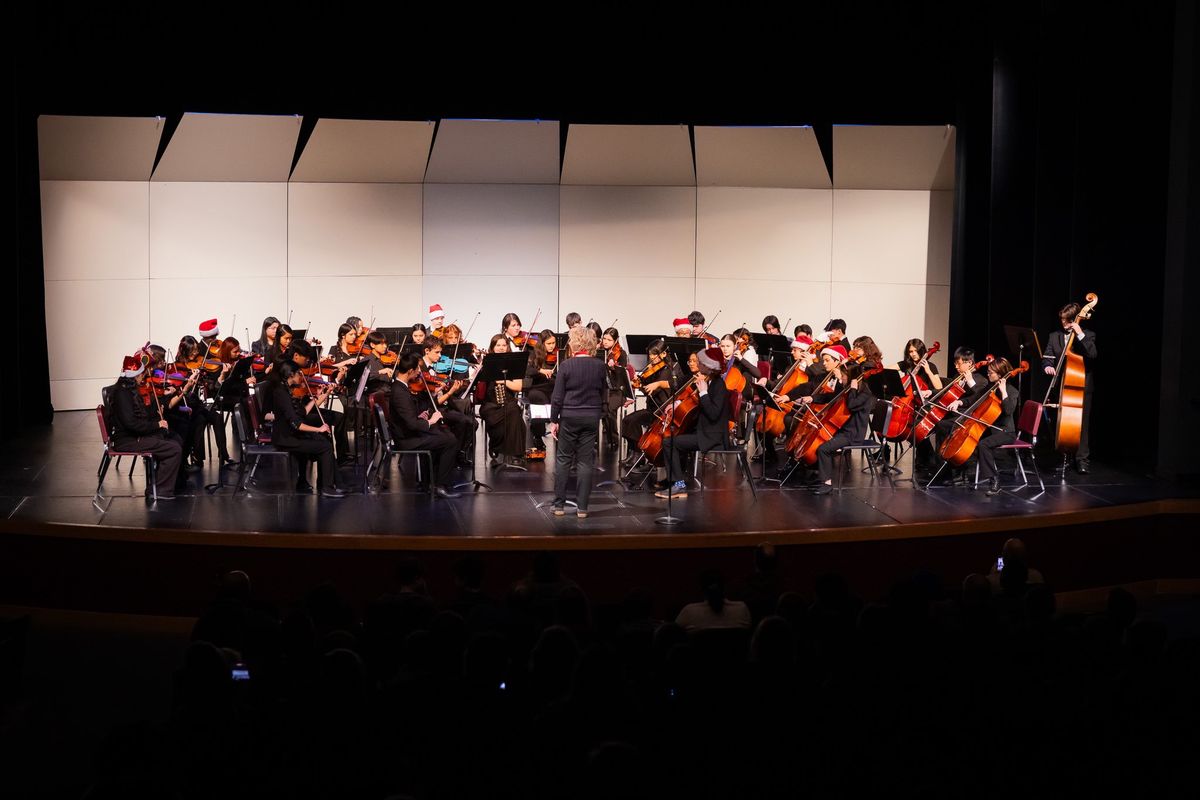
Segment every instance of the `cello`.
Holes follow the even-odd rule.
[[[1055,431],[1055,449],[1066,456],[1075,453],[1079,447],[1083,421],[1083,406],[1086,377],[1084,359],[1082,355],[1073,352],[1072,346],[1076,339],[1075,333],[1072,329],[1065,339],[1064,346],[1043,403],[1044,408],[1057,408]],[[1089,318],[1098,301],[1096,293],[1087,293],[1086,302],[1072,322],[1076,324]],[[1054,404],[1048,402],[1057,382],[1059,389],[1058,403]]]
[[[798,422],[787,444],[787,451],[797,460],[812,465],[817,462],[817,448],[834,437],[837,433],[851,418],[848,402],[849,382],[828,402],[818,412],[807,406],[809,413]],[[883,371],[881,364],[873,368],[862,372],[857,379],[861,385],[868,378]],[[858,362],[865,358],[861,352],[855,350],[851,360]],[[832,374],[826,383],[833,379]]]
[[[699,412],[699,392],[695,385],[694,375],[673,395],[667,400],[656,414],[656,419],[639,439],[638,447],[644,454],[649,462],[659,467],[665,466],[663,447],[665,437],[687,432],[696,422]],[[678,403],[672,402],[678,398]]]
[[[756,421],[756,429],[760,434],[767,433],[777,437],[782,435],[785,430],[786,415],[793,410],[793,400],[778,400],[781,411],[765,406]],[[771,391],[773,395],[784,396],[797,387],[808,382],[809,378],[805,369],[798,369],[803,359],[795,359]]]
[[[916,420],[914,436],[916,442],[924,441],[933,431],[949,411],[948,407],[951,403],[960,400],[965,390],[965,376],[959,375],[942,389],[929,398]],[[994,355],[988,354],[983,360],[975,363],[972,367],[973,372],[985,368],[995,360]]]
[[[996,428],[993,424],[999,417],[1002,410],[1002,403],[996,392],[1000,382],[997,382],[966,411],[954,420],[955,430],[939,447],[939,455],[954,467],[961,467],[975,451],[983,435],[990,429]],[[1007,380],[1027,371],[1029,367],[1028,362],[1022,361],[1018,367],[1014,368],[1003,376],[1002,380]]]
[[[904,376],[902,382],[907,392],[906,396],[893,398],[892,403],[892,412],[887,429],[882,433],[887,440],[895,442],[907,439],[912,435],[915,424],[917,410],[924,405],[925,401],[921,399],[918,372],[928,359],[939,351],[941,343],[935,341],[925,354]]]

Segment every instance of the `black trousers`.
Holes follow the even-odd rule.
[[[218,461],[223,462],[229,459],[226,432],[222,412],[218,406],[209,407],[202,405],[198,405],[192,408],[196,423],[193,428],[192,451],[194,459],[198,461],[203,461],[205,457],[205,437],[207,427],[212,428],[218,452]]]
[[[526,431],[521,407],[515,398],[509,398],[503,406],[487,401],[480,408],[480,415],[484,419],[489,442],[489,449],[492,453],[515,457],[525,456],[525,439]]]
[[[173,434],[135,437],[118,437],[114,439],[115,449],[131,451],[147,451],[153,453],[156,464],[156,490],[159,495],[171,495],[183,487],[179,470],[182,462],[183,445],[181,440]]]
[[[997,476],[996,455],[995,449],[1001,446],[1013,443],[1016,439],[1015,435],[1007,432],[994,431],[981,438],[977,450],[980,479],[987,480]]]
[[[472,450],[478,425],[478,421],[474,415],[461,412],[447,406],[440,410],[452,435],[455,439],[458,453],[468,453]]]
[[[669,481],[674,482],[687,479],[681,464],[688,453],[700,451],[701,447],[699,435],[695,433],[688,433],[664,438],[663,449],[668,455]]]
[[[615,447],[617,443],[618,432],[617,419],[618,412],[623,405],[625,398],[623,393],[618,390],[607,390],[604,414],[602,418],[606,443],[610,447]]]
[[[428,450],[432,452],[434,475],[429,478],[435,481],[437,485],[448,486],[450,482],[449,477],[454,467],[459,445],[457,437],[446,427],[435,426],[428,431],[414,434],[397,441],[398,448],[405,450]]]
[[[329,438],[323,434],[313,434],[305,433],[274,444],[279,448],[290,453],[301,461],[301,478],[307,473],[305,461],[315,461],[317,465],[319,485],[324,490],[335,488],[336,469],[333,452],[333,444]]]
[[[844,432],[838,432],[828,441],[817,448],[818,468],[819,478],[821,482],[832,480],[834,455],[836,451],[847,445],[855,443],[851,436]]]
[[[304,423],[318,428],[323,422],[329,425],[333,432],[338,457],[346,456],[351,454],[348,442],[348,424],[346,414],[330,409],[322,409],[319,417],[315,410],[304,417]]]
[[[655,413],[647,408],[626,414],[621,424],[621,435],[628,441],[631,450],[637,450],[639,441],[645,430],[655,422]]]
[[[600,416],[564,417],[560,421],[556,451],[554,504],[562,507],[567,499],[566,489],[571,467],[577,466],[576,504],[579,511],[587,511],[592,487]]]

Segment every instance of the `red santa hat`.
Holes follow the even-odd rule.
[[[446,316],[441,304],[430,304],[428,312],[428,317],[430,321],[439,318],[443,318]]]
[[[821,355],[829,355],[839,361],[841,361],[848,357],[848,351],[841,345],[825,346],[821,351]]]
[[[201,338],[206,338],[218,336],[220,332],[217,319],[214,318],[200,323],[198,331]]]
[[[692,325],[686,317],[682,317],[680,318],[675,318],[673,322],[674,330],[688,329],[690,331]]]
[[[807,349],[813,342],[811,337],[802,334],[793,341],[791,345],[791,349]]]
[[[141,374],[144,370],[148,359],[142,354],[124,357],[121,374],[122,378],[134,378]]]

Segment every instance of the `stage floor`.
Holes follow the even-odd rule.
[[[560,519],[538,504],[552,498],[552,448],[547,463],[531,463],[528,472],[492,471],[481,462],[476,477],[494,490],[469,492],[454,500],[433,499],[415,489],[411,458],[404,476],[391,468],[390,491],[332,499],[291,494],[282,459],[265,459],[252,490],[235,496],[232,487],[212,496],[201,487],[217,479],[212,466],[190,476],[191,493],[170,502],[146,503],[141,463],[130,479],[127,459],[109,471],[99,508],[92,502],[101,450],[93,411],[57,413],[53,425],[11,443],[0,457],[0,512],[11,532],[30,526],[84,526],[97,536],[118,529],[337,537],[400,537],[475,540],[562,537],[625,540],[632,536],[653,547],[656,539],[699,534],[750,535],[787,532],[799,537],[831,531],[861,539],[913,534],[934,525],[945,534],[989,520],[1013,528],[1057,524],[1079,512],[1127,507],[1165,499],[1197,497],[1195,490],[1099,464],[1086,477],[1071,473],[1064,485],[1045,469],[1047,491],[1039,497],[1037,485],[991,497],[965,488],[914,489],[910,483],[876,485],[855,464],[843,493],[820,497],[799,486],[758,485],[757,501],[739,474],[733,457],[705,468],[705,488],[672,505],[680,524],[668,528],[655,522],[667,505],[647,491],[630,491],[618,485],[594,491],[588,520],[578,520],[571,509]],[[614,456],[604,450],[602,481],[618,477]],[[352,469],[342,470],[344,486],[358,485]],[[752,465],[756,477],[762,466]]]

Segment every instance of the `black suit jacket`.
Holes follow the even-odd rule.
[[[699,407],[700,411],[696,429],[701,451],[726,446],[729,421],[731,417],[730,397],[729,392],[720,376],[716,375],[709,380],[707,392],[701,397]]]

